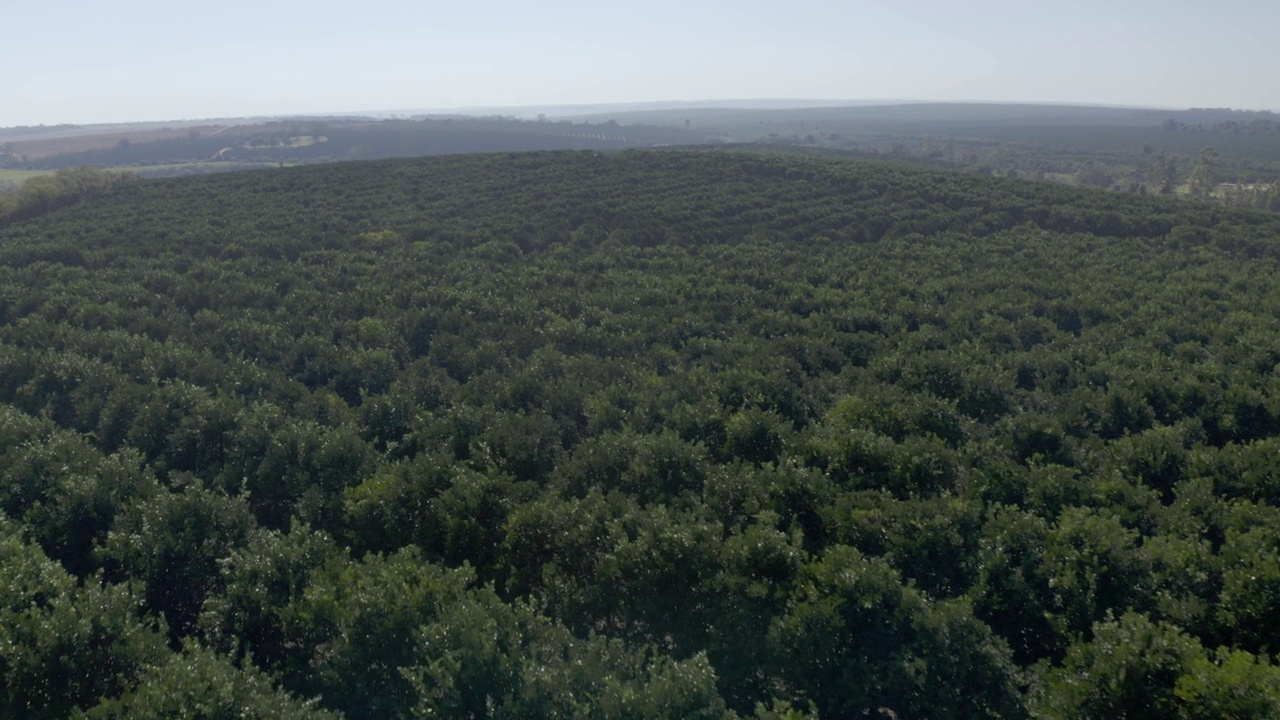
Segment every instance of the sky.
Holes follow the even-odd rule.
[[[650,101],[740,99],[950,100],[1076,103],[1163,107],[1223,107],[1280,111],[1280,3],[1273,0],[1077,0],[1044,4],[1035,0],[649,0],[631,3],[567,0],[344,0],[209,0],[183,3],[143,0],[34,2],[30,0],[0,0],[0,126],[174,120],[248,116]]]

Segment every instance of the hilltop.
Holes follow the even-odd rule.
[[[0,190],[5,182],[16,185],[31,175],[84,166],[125,171],[152,178],[352,160],[466,153],[577,149],[608,150],[701,143],[709,137],[704,131],[654,126],[619,127],[617,122],[579,123],[492,116],[425,115],[412,118],[326,117],[267,119],[232,119],[220,121],[16,129],[0,134]]]
[[[670,103],[516,108],[379,117],[250,118],[103,126],[65,126],[0,130],[0,190],[15,187],[31,177],[83,166],[125,171],[149,177],[192,174],[351,160],[464,153],[578,149],[591,150],[717,145],[792,151],[836,157],[879,155],[886,161],[928,164],[988,175],[1101,187],[1139,194],[1164,194],[1274,210],[1280,207],[1280,118],[1273,113],[1210,108],[1185,110],[1035,104],[760,101],[725,101],[718,104]]]

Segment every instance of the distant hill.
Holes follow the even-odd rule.
[[[523,118],[535,118],[540,114],[550,118],[565,119],[604,116],[620,113],[680,111],[686,109],[703,109],[708,108],[758,110],[801,109],[828,107],[854,107],[872,105],[899,105],[902,101],[886,100],[778,99],[760,98],[756,99],[730,99],[694,101],[665,101],[551,105],[539,106],[508,106],[463,108],[448,111],[472,116],[507,115]]]
[[[0,179],[4,166],[17,171],[53,170],[84,165],[127,170],[153,176],[347,160],[481,152],[505,152],[567,149],[611,150],[706,142],[708,135],[702,131],[680,127],[632,126],[621,128],[614,122],[525,121],[501,117],[428,116],[410,120],[375,120],[367,118],[339,117],[196,125],[184,127],[125,126],[66,128],[44,133],[16,134],[0,154]]]
[[[707,107],[699,103],[650,103],[486,109],[487,115],[406,112],[412,117],[344,116],[229,120],[186,123],[15,129],[0,141],[0,189],[11,189],[35,173],[86,165],[156,176],[190,174],[350,160],[462,153],[575,149],[606,150],[714,144],[799,149],[812,154],[884,155],[895,160],[1015,178],[1079,184],[1143,194],[1168,194],[1255,208],[1280,208],[1280,117],[1272,113],[1211,109],[1175,110],[1040,104],[957,103],[900,103],[787,100],[738,100]]]
[[[775,125],[800,123],[861,123],[873,127],[902,128],[906,126],[913,130],[946,129],[956,132],[966,129],[1041,126],[1100,126],[1145,128],[1156,127],[1169,120],[1188,125],[1234,122],[1245,124],[1261,119],[1278,120],[1276,113],[1215,109],[1180,110],[1044,104],[958,103],[919,103],[882,103],[772,107],[742,107],[714,105],[651,109],[627,109],[567,116],[571,120],[597,122],[603,119],[650,124],[679,124],[690,118],[702,125],[733,127],[764,123]]]

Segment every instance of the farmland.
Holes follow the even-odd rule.
[[[415,717],[857,718],[886,708],[899,717],[1060,719],[1082,717],[1273,717],[1280,712],[1280,484],[1274,468],[1280,440],[1280,215],[1204,203],[867,161],[737,149],[501,153],[339,163],[161,180],[126,179],[82,168],[55,174],[50,192],[0,225],[0,694],[0,716],[179,717],[211,704],[250,717],[397,719]]]
[[[1280,209],[1280,124],[1272,113],[1207,110],[1176,111],[1095,107],[921,103],[917,104],[763,110],[694,107],[532,119],[425,115],[403,120],[344,117],[204,122],[161,125],[50,128],[0,132],[5,150],[0,155],[0,168],[30,172],[80,166],[130,170],[146,176],[198,173],[339,161],[474,152],[500,152],[566,149],[607,150],[676,146],[741,146],[838,157],[878,155],[891,162],[925,164],[989,175],[1091,186],[1141,194],[1164,194],[1259,208]]]

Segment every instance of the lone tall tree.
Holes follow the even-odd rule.
[[[1200,154],[1190,179],[1190,188],[1192,196],[1201,199],[1208,199],[1217,185],[1217,174],[1216,167],[1218,155],[1213,148],[1207,146]]]
[[[1178,182],[1179,170],[1176,158],[1161,151],[1156,156],[1153,165],[1153,177],[1160,180],[1161,184],[1160,192],[1167,195],[1175,193]]]

